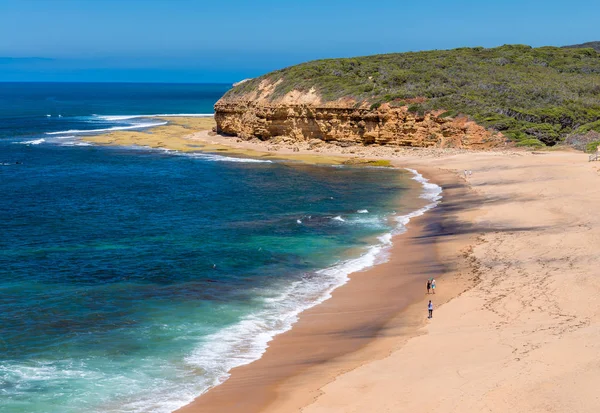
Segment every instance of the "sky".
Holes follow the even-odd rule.
[[[600,40],[600,1],[596,0],[536,0],[424,1],[306,0],[300,1],[230,0],[0,0],[0,81],[123,81],[146,82],[232,82],[309,60],[397,52],[479,46],[490,47],[515,43],[536,46],[553,45],[558,46]]]

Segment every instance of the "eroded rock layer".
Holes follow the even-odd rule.
[[[501,134],[495,133],[463,117],[457,118],[441,117],[442,111],[423,114],[410,113],[407,107],[393,107],[383,105],[376,109],[339,106],[296,103],[290,104],[238,99],[232,100],[223,98],[215,106],[215,118],[217,125],[217,132],[237,136],[246,140],[254,138],[269,140],[276,137],[285,136],[298,141],[320,140],[345,146],[361,144],[366,145],[376,144],[381,145],[423,147],[445,147],[483,149],[505,145],[505,139]]]

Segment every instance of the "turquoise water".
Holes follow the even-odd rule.
[[[183,154],[145,149],[85,146],[77,138],[87,130],[147,126],[157,119],[132,116],[165,113],[208,113],[228,85],[0,84],[0,220],[2,227],[0,245],[0,412],[170,412],[226,378],[229,369],[260,357],[272,336],[289,328],[300,311],[326,298],[331,290],[345,282],[347,274],[384,260],[391,233],[403,229],[397,218],[431,201],[417,199],[423,189],[410,172],[372,168],[320,167],[280,162],[264,162],[206,154]]]

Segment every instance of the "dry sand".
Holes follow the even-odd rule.
[[[326,302],[302,314],[294,329],[275,338],[261,360],[233,371],[231,379],[199,398],[180,412],[301,412],[305,413],[370,412],[600,412],[600,324],[600,213],[600,178],[597,163],[588,163],[586,154],[563,151],[528,152],[512,151],[479,153],[447,150],[419,150],[382,148],[339,148],[328,145],[294,145],[246,142],[201,132],[186,138],[207,144],[235,147],[230,151],[268,152],[272,157],[333,155],[343,157],[391,159],[395,165],[414,167],[445,188],[443,204],[410,224],[409,232],[396,239],[390,262],[354,276]],[[430,273],[444,272],[439,279],[433,320],[426,320],[426,296],[417,290]],[[474,171],[468,179],[461,176],[464,169]],[[331,346],[342,348],[337,354],[330,353]]]

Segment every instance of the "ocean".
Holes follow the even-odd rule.
[[[381,168],[306,165],[292,162],[255,160],[211,154],[169,152],[139,147],[99,147],[80,141],[80,136],[113,130],[142,129],[162,124],[154,115],[211,114],[213,104],[231,85],[180,84],[0,83],[0,411],[9,413],[134,412],[171,412],[227,378],[229,369],[258,359],[276,334],[290,329],[301,311],[327,299],[332,290],[346,282],[348,274],[384,261],[394,233],[402,233],[409,219],[436,205],[440,188],[425,182],[416,171]]]

